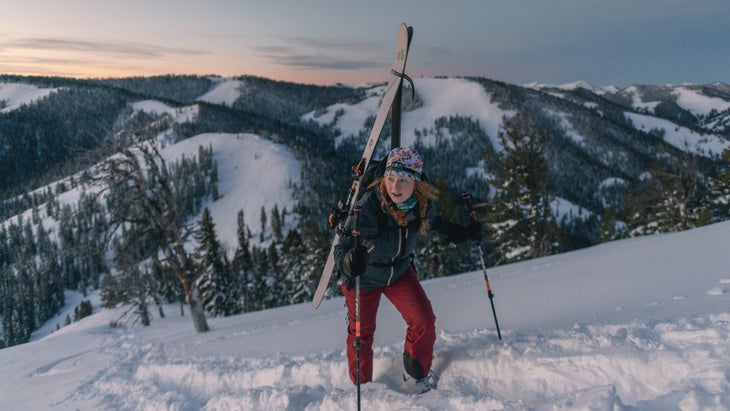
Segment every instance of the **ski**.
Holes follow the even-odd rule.
[[[411,39],[413,33],[412,28],[403,23],[399,27],[396,52],[388,83],[378,112],[365,147],[361,160],[353,169],[357,177],[350,189],[344,207],[348,211],[348,215],[351,213],[360,190],[360,178],[367,169],[385,123],[396,96],[400,96],[400,91],[403,79],[411,80],[405,74],[405,67]],[[334,268],[334,250],[339,241],[339,230],[336,230],[329,252],[328,256],[312,301],[314,308],[318,308],[325,296]]]

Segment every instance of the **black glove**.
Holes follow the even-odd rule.
[[[367,248],[362,245],[358,245],[349,251],[348,255],[350,260],[350,276],[354,278],[361,275],[366,272],[367,260]]]
[[[473,220],[469,225],[465,227],[466,231],[466,235],[467,239],[477,242],[482,241],[483,237],[483,230],[482,224],[475,220]]]

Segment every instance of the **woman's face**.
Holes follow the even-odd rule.
[[[409,178],[397,176],[389,175],[384,178],[386,185],[386,190],[390,198],[394,203],[399,204],[411,198],[415,188],[415,181]]]

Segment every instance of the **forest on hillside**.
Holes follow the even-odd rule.
[[[365,88],[307,86],[241,76],[240,96],[231,106],[196,100],[217,83],[209,77],[182,76],[97,80],[0,76],[0,83],[19,82],[57,89],[42,100],[0,113],[0,271],[0,307],[3,347],[23,343],[64,305],[64,291],[101,289],[105,306],[129,305],[130,309],[123,321],[151,322],[169,302],[190,306],[196,331],[206,330],[205,315],[222,316],[309,301],[328,250],[331,233],[326,216],[350,186],[349,167],[357,162],[373,118],[367,120],[359,133],[340,137],[336,125],[301,120],[305,113],[322,112],[334,104],[355,104],[368,96]],[[472,193],[486,234],[483,246],[489,266],[553,254],[620,238],[687,229],[727,219],[730,190],[729,154],[707,155],[668,144],[660,130],[640,130],[624,115],[627,111],[646,114],[621,93],[606,94],[578,88],[572,90],[534,89],[478,78],[494,103],[517,114],[503,121],[500,136],[489,136],[479,121],[469,116],[452,115],[433,118],[433,125],[416,131],[415,146],[429,165],[428,179],[440,192],[437,208],[453,221],[466,221],[461,193]],[[293,209],[263,208],[258,216],[239,214],[236,244],[221,244],[209,211],[202,204],[218,199],[218,168],[209,146],[179,161],[167,164],[155,147],[161,134],[166,136],[163,144],[174,144],[200,133],[252,133],[287,147],[301,164],[301,176],[293,176]],[[454,274],[478,268],[478,258],[470,244],[454,246],[436,237],[422,240],[417,253],[418,271],[425,278]],[[643,86],[647,95],[662,102],[650,113],[681,127],[730,139],[727,110],[697,114],[680,107],[665,88]],[[195,119],[179,123],[168,115],[132,110],[131,103],[154,98],[174,108],[196,104]],[[730,100],[725,86],[705,87],[705,94]],[[59,203],[59,196],[74,190],[81,192],[75,204]],[[417,98],[403,102],[403,110],[414,110],[424,104]],[[387,124],[377,156],[384,156],[389,139]],[[79,318],[89,311],[86,304],[77,308]],[[261,228],[259,237],[250,235],[253,224]],[[297,221],[296,227],[287,230],[287,221]]]

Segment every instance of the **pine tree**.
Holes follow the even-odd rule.
[[[705,195],[704,202],[710,211],[711,209],[712,221],[723,221],[730,218],[730,149],[725,149],[722,154],[722,169],[712,181]]]
[[[275,241],[280,243],[284,240],[283,231],[283,220],[277,204],[275,204],[271,212],[271,227],[273,235]]]
[[[311,297],[307,291],[307,287],[309,279],[306,267],[306,249],[298,230],[291,230],[288,233],[281,247],[279,263],[280,268],[279,270],[280,276],[277,282],[277,288],[282,297],[282,304],[287,305],[303,302]]]
[[[301,229],[304,248],[305,249],[302,264],[303,273],[302,278],[306,279],[306,299],[310,300],[314,293],[326,260],[330,245],[330,234],[328,230],[322,230],[311,220],[299,225]],[[339,287],[333,287],[333,291],[336,295],[339,291]]]
[[[601,242],[605,242],[614,240],[620,238],[621,232],[617,225],[617,220],[616,213],[612,207],[608,207],[605,211],[601,219],[601,222],[599,230],[600,240]]]
[[[267,226],[267,215],[265,210],[263,206],[262,205],[260,215],[261,229],[260,233],[259,240],[262,244],[265,241],[266,237],[265,238],[265,233]]]
[[[650,234],[657,232],[657,228],[656,217],[659,213],[662,201],[656,181],[650,173],[644,173],[629,192],[622,206],[622,213],[625,217],[628,231],[628,236],[632,237]]]
[[[50,240],[48,232],[44,230],[42,225],[39,225],[37,231],[38,247],[39,253],[38,270],[43,279],[41,285],[43,290],[41,298],[46,311],[42,319],[43,322],[56,314],[59,309],[63,307],[65,300],[64,290],[62,282],[62,271],[58,259],[58,249],[55,243]]]
[[[218,316],[230,315],[236,312],[235,284],[230,274],[224,253],[216,235],[214,223],[209,209],[205,207],[195,238],[198,244],[194,253],[195,264],[197,272],[198,283],[201,295],[201,300],[205,308],[211,315]]]
[[[252,310],[252,278],[253,264],[250,246],[250,241],[251,233],[245,223],[243,210],[239,210],[237,217],[237,239],[238,244],[234,254],[232,265],[232,272],[235,283],[236,295],[236,305],[242,312],[247,312]]]
[[[283,276],[282,269],[280,265],[281,260],[278,245],[275,241],[272,241],[266,251],[268,264],[268,269],[265,273],[266,293],[264,298],[266,302],[264,307],[271,308],[281,306],[285,304],[286,296],[279,291],[284,281],[282,280]]]
[[[666,207],[667,222],[672,231],[680,231],[694,228],[699,217],[701,207],[700,202],[701,194],[704,189],[698,167],[698,156],[689,150],[688,146],[678,159],[671,159],[666,170],[655,168],[655,173],[663,188],[663,196]]]
[[[623,207],[629,229],[629,236],[635,236],[666,232],[680,231],[695,227],[702,214],[702,198],[704,189],[698,169],[696,156],[686,152],[680,161],[666,164],[654,163],[650,173],[645,173],[634,188],[629,194]]]
[[[499,174],[492,182],[497,191],[494,201],[494,212],[490,213],[490,222],[495,234],[495,242],[499,254],[498,262],[502,260],[512,261],[548,255],[557,248],[558,228],[551,210],[552,196],[549,192],[549,178],[547,164],[543,154],[546,138],[543,130],[539,129],[524,113],[520,113],[505,122],[505,130],[499,136],[503,151],[498,154]]]
[[[270,264],[266,250],[259,247],[252,247],[251,253],[252,259],[252,274],[250,284],[250,288],[251,306],[253,310],[262,310],[266,308],[269,300],[270,272]]]

